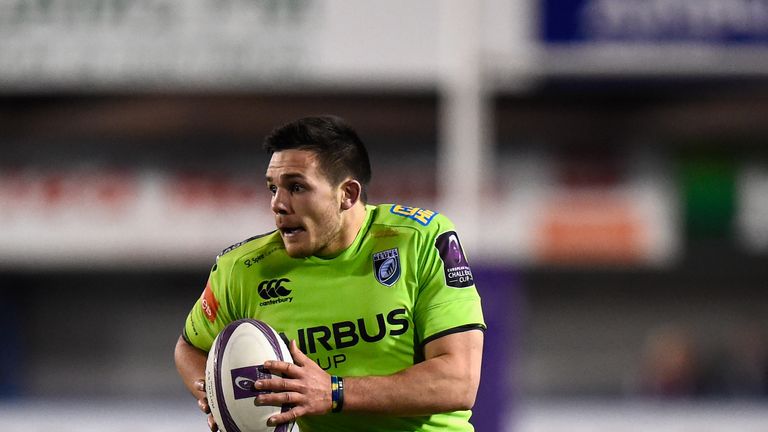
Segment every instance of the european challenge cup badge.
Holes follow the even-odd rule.
[[[472,272],[457,235],[455,231],[449,231],[438,236],[434,245],[438,249],[439,255],[443,263],[446,285],[455,288],[462,288],[474,285],[474,280]]]
[[[400,278],[401,270],[398,249],[396,248],[374,253],[373,256],[374,272],[377,280],[382,284],[386,286],[391,286]]]

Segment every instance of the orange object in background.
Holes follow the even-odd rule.
[[[556,201],[546,207],[540,219],[541,223],[538,227],[535,245],[535,254],[539,262],[553,264],[623,264],[636,263],[646,256],[643,239],[645,232],[627,201],[605,196],[591,196],[568,198]]]

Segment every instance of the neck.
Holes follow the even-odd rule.
[[[324,258],[331,258],[340,254],[350,246],[352,245],[364,222],[366,217],[366,207],[364,203],[358,201],[353,207],[343,212],[342,215],[341,227],[336,241],[333,242],[335,247],[331,248],[325,252],[319,255]]]

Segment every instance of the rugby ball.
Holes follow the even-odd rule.
[[[293,361],[286,345],[276,331],[266,323],[253,319],[243,319],[232,322],[217,335],[207,358],[205,378],[208,403],[212,414],[221,432],[287,432],[295,430],[293,422],[272,427],[267,426],[267,421],[271,416],[291,409],[287,404],[280,407],[255,405],[255,398],[260,392],[253,387],[256,380],[272,378],[272,374],[263,368],[264,362],[268,360]]]

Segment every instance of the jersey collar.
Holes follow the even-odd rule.
[[[307,257],[306,260],[316,263],[330,263],[348,260],[356,257],[363,240],[370,228],[374,213],[377,210],[375,206],[366,204],[365,208],[366,212],[366,216],[352,244],[339,254],[331,258],[325,258],[314,256]]]

